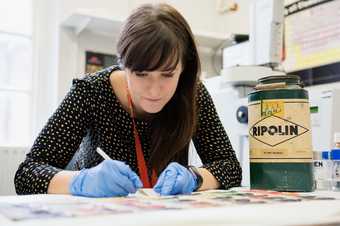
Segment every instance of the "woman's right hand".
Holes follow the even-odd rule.
[[[127,165],[123,162],[115,160],[105,160],[98,165],[92,168],[82,170],[76,175],[71,180],[69,188],[72,195],[86,196],[91,197],[104,197],[121,196],[125,196],[131,193],[135,193],[137,189],[143,186],[137,174]]]

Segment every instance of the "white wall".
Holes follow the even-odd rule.
[[[111,16],[124,18],[128,16],[129,11],[130,7],[130,0],[123,1],[119,0],[95,0],[97,1],[89,0],[59,0],[57,5],[58,17],[59,22],[61,22],[71,14],[77,10],[78,9],[99,9],[105,11],[112,14],[113,15]]]
[[[58,81],[57,67],[58,57],[58,27],[56,19],[57,13],[55,9],[57,0],[35,0],[33,9],[33,53],[34,61],[33,70],[33,75],[34,83],[33,81],[34,102],[33,100],[34,110],[33,115],[35,116],[33,119],[33,139],[41,129],[41,127],[54,109],[57,103],[57,98],[58,88],[56,85]]]
[[[57,5],[59,22],[60,22],[77,9],[103,9],[111,13],[115,17],[126,18],[133,9],[144,3],[154,3],[165,2],[170,4],[176,8],[187,20],[194,31],[195,30],[225,34],[230,32],[235,33],[247,33],[249,29],[248,21],[249,15],[248,7],[251,0],[240,0],[236,1],[239,5],[239,10],[235,13],[223,14],[219,14],[216,9],[218,0],[168,0],[164,1],[156,0],[128,0],[124,1],[114,0],[99,0],[95,1],[91,0],[59,0]]]
[[[143,3],[152,2],[166,2],[170,4],[176,8],[186,19],[194,31],[201,31],[217,33],[223,34],[234,33],[248,33],[249,27],[248,23],[249,13],[248,9],[250,0],[240,0],[236,1],[239,5],[239,10],[235,13],[223,14],[219,14],[216,9],[217,9],[217,0],[172,0],[162,1],[152,0],[154,1],[146,0],[130,0],[130,9]],[[223,1],[227,3],[231,1]]]

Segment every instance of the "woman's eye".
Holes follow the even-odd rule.
[[[147,76],[147,73],[137,72],[135,72],[136,76],[143,77]]]
[[[174,73],[163,73],[165,74],[161,74],[165,77],[166,77],[170,78],[174,76]]]

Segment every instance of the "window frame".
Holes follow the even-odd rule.
[[[34,118],[35,104],[34,106],[35,100],[35,94],[34,89],[36,81],[36,77],[34,72],[35,58],[34,56],[36,52],[34,46],[34,32],[35,28],[34,13],[34,7],[37,1],[33,0],[30,0],[32,30],[30,35],[18,32],[8,31],[0,29],[0,35],[7,35],[24,38],[30,41],[32,58],[31,59],[31,66],[32,64],[30,75],[31,82],[31,86],[29,87],[12,86],[8,87],[5,85],[0,84],[0,92],[9,93],[24,94],[28,96],[29,100],[29,104],[30,108],[28,109],[30,122],[29,123],[29,132],[24,140],[27,139],[29,140],[29,143],[23,145],[23,142],[20,142],[20,144],[13,144],[8,141],[4,143],[0,143],[0,146],[11,147],[15,146],[16,147],[21,146],[25,147],[29,146],[32,142],[33,126]],[[7,120],[9,116],[7,114],[4,119]]]

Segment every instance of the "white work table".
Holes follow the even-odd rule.
[[[159,226],[188,225],[202,226],[213,225],[250,225],[254,226],[259,225],[292,225],[301,226],[322,225],[328,223],[339,223],[333,225],[340,225],[340,193],[323,191],[303,194],[322,196],[333,197],[337,200],[318,200],[298,202],[277,203],[255,204],[234,205],[210,208],[171,210],[155,210],[143,212],[129,213],[123,213],[111,215],[87,216],[72,218],[41,219],[35,220],[13,221],[6,217],[0,214],[0,226],[34,226],[38,225],[49,226],[81,226],[98,225],[102,226],[109,225],[146,225],[150,226],[155,225]],[[23,203],[43,203],[63,201],[63,200],[94,201],[99,200],[73,196],[61,195],[28,195],[26,196],[0,196],[0,205],[6,203],[14,204]]]

